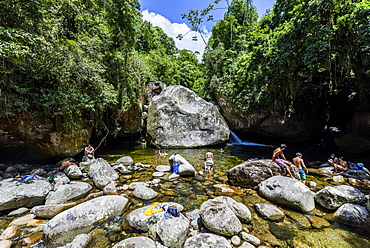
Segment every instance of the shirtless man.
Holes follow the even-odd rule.
[[[272,161],[279,165],[281,168],[286,169],[288,176],[294,179],[295,179],[292,174],[290,170],[290,166],[293,164],[290,161],[286,160],[283,150],[285,150],[286,146],[285,144],[281,144],[279,147],[274,150],[272,157]]]
[[[211,172],[213,169],[213,163],[214,165],[213,158],[214,160],[213,153],[209,151],[211,150],[207,150],[206,154],[205,155],[205,160],[204,164],[205,168],[205,171],[211,173]]]
[[[84,154],[85,156],[90,155],[94,156],[94,151],[95,149],[90,145],[92,144],[88,144],[85,148]]]
[[[332,166],[334,167],[334,172],[336,173],[340,172],[339,163],[340,163],[338,158],[333,154],[331,154],[328,160],[328,163]]]
[[[67,159],[63,161],[61,165],[57,171],[62,171],[69,166],[73,164],[75,164],[75,163],[70,161],[70,159]]]
[[[304,184],[306,183],[306,174],[308,174],[308,171],[306,167],[302,158],[302,154],[298,152],[296,153],[296,157],[292,159],[293,163],[298,169],[300,176],[301,179]]]

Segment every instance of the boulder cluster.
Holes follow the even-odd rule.
[[[284,220],[287,214],[292,218],[299,219],[293,212],[285,211],[282,207],[294,210],[305,215],[302,225],[309,219],[309,226],[320,228],[331,226],[327,221],[314,215],[317,206],[334,212],[334,221],[351,226],[370,230],[370,206],[369,197],[356,188],[347,185],[327,186],[315,193],[301,181],[277,174],[278,168],[263,169],[269,177],[260,179],[256,187],[258,194],[264,198],[266,202],[257,202],[253,205],[258,216],[253,216],[250,207],[228,196],[220,196],[203,201],[199,207],[190,211],[184,206],[174,201],[144,204],[146,200],[154,200],[158,195],[153,186],[160,184],[162,175],[172,171],[173,163],[179,163],[179,175],[171,175],[170,179],[181,176],[189,177],[197,175],[194,167],[179,154],[175,154],[169,157],[170,166],[158,165],[153,174],[153,180],[149,182],[134,182],[117,188],[117,180],[123,175],[129,175],[147,169],[151,165],[135,163],[130,156],[123,157],[112,164],[101,158],[88,160],[69,167],[63,172],[56,173],[51,181],[38,175],[33,180],[24,180],[17,178],[0,180],[0,211],[11,211],[8,216],[17,217],[0,234],[0,247],[11,247],[23,227],[33,228],[29,236],[33,236],[46,247],[73,248],[89,247],[92,237],[93,230],[103,225],[111,225],[111,229],[118,230],[123,233],[135,230],[140,236],[124,238],[112,244],[114,248],[127,247],[183,247],[187,248],[216,247],[260,247],[265,244],[259,235],[250,233],[246,226],[254,220],[271,220],[270,230],[275,236],[287,239],[289,233],[281,233],[283,229],[274,223]],[[261,170],[263,161],[249,161],[229,171],[229,175],[233,174],[233,182],[237,184],[237,178],[243,178],[234,171],[239,171],[244,177],[249,173],[246,168]],[[130,197],[143,202],[142,207],[130,209]],[[251,186],[258,182],[253,178]],[[109,224],[111,220],[120,225]]]

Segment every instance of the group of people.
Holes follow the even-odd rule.
[[[284,169],[285,168],[288,176],[294,179],[294,176],[293,176],[290,168],[292,164],[291,162],[287,160],[283,152],[286,148],[286,144],[281,144],[280,146],[273,151],[272,158],[272,162],[274,162]],[[302,157],[302,153],[298,152],[297,152],[295,157],[292,159],[293,163],[297,168],[300,175],[300,179],[301,179],[303,183],[306,183],[306,174],[308,174],[308,171],[306,166]]]
[[[329,157],[328,162],[330,165],[334,167],[334,172],[337,173],[341,173],[347,171],[349,168],[348,163],[342,158],[344,157],[337,157],[333,154],[332,153]]]

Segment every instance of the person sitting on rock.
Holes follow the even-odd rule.
[[[85,156],[90,155],[94,156],[94,153],[95,149],[90,145],[92,144],[88,144],[85,148],[84,154]]]
[[[23,180],[32,180],[38,175],[42,172],[40,171],[42,170],[38,169],[36,170],[32,173],[29,175],[25,175],[20,178]]]
[[[286,145],[285,144],[281,144],[280,146],[273,151],[272,157],[272,161],[279,165],[283,170],[285,168],[287,172],[287,175],[292,178],[295,179],[292,174],[290,168],[290,167],[292,164],[291,162],[286,159],[284,154],[283,151],[284,150],[286,149]]]
[[[339,172],[340,173],[347,171],[349,169],[348,164],[344,159],[343,157],[339,157],[338,165],[336,165],[337,169]]]
[[[333,154],[331,154],[328,160],[328,163],[332,166],[334,167],[334,172],[337,173],[341,170],[340,169],[338,166],[339,166],[339,159]]]
[[[71,161],[72,159],[69,158],[67,159],[62,162],[60,167],[56,170],[53,172],[57,172],[62,171],[66,168],[71,165],[75,164],[77,164]]]
[[[308,174],[308,171],[302,158],[302,154],[298,152],[296,153],[296,157],[292,159],[293,163],[298,169],[299,174],[303,184],[307,183],[306,182],[306,174]]]

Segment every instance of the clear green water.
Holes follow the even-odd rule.
[[[254,208],[254,203],[269,202],[260,197],[254,189],[235,188],[235,193],[228,196],[248,206],[252,213],[252,223],[244,223],[245,230],[261,239],[262,244],[274,247],[310,247],[314,248],[333,247],[370,247],[369,232],[354,229],[335,223],[332,219],[333,214],[321,209],[317,209],[314,214],[322,222],[329,221],[331,227],[321,228],[313,227],[309,220],[310,216],[287,209],[283,209],[287,215],[282,222],[272,222],[261,218]],[[119,191],[131,201],[125,215],[134,209],[151,204],[156,201],[164,202],[171,201],[184,205],[184,212],[199,208],[204,201],[222,195],[221,191],[213,186],[219,184],[227,184],[227,171],[244,161],[251,158],[270,158],[273,148],[269,147],[235,146],[230,146],[223,147],[224,153],[219,152],[220,147],[210,149],[214,154],[215,160],[214,173],[202,175],[198,173],[195,177],[181,177],[175,180],[168,180],[170,173],[166,173],[161,179],[161,184],[152,188],[160,194],[154,200],[144,201],[133,197],[131,191]],[[203,171],[204,154],[208,148],[192,149],[164,149],[169,155],[161,158],[156,155],[157,150],[153,148],[134,147],[130,149],[117,147],[99,150],[95,157],[102,157],[111,163],[124,156],[131,156],[135,163],[149,164],[150,168],[120,177],[118,186],[127,185],[133,182],[146,182],[154,180],[152,176],[157,165],[169,165],[168,158],[175,153],[179,154],[192,164],[197,172]],[[89,247],[94,248],[102,248],[109,247],[123,239],[134,236],[146,236],[146,233],[139,233],[122,224],[122,218],[117,218],[96,228],[92,233],[92,241]],[[323,187],[330,184],[329,178],[316,173],[317,166],[325,161],[327,152],[319,149],[300,149],[311,172],[308,176],[308,180],[314,181]],[[296,151],[292,149],[286,152],[286,156],[290,159]],[[24,247],[20,238],[13,247]],[[0,219],[4,225],[9,222],[6,217]],[[33,247],[43,248],[42,241]]]

